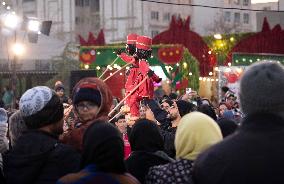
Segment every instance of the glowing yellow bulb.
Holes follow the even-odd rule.
[[[86,70],[89,69],[89,65],[87,64],[85,64],[84,67]]]

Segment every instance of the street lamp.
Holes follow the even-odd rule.
[[[17,67],[16,69],[17,65],[19,56],[22,56],[24,54],[25,50],[25,48],[23,44],[19,43],[14,43],[11,48],[14,55],[14,57],[12,67],[12,73],[13,71],[12,80],[12,85],[13,95],[13,99],[12,108],[15,108],[16,100],[16,94],[17,80],[17,76],[16,71],[17,73]]]
[[[20,21],[19,17],[15,14],[11,13],[9,13],[5,15],[4,18],[3,23],[5,27],[12,29],[16,29],[20,22]]]
[[[28,30],[31,31],[38,33],[40,30],[41,23],[37,20],[29,20],[28,23]]]

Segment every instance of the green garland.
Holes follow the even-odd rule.
[[[192,89],[197,91],[199,88],[199,65],[197,59],[189,53],[188,49],[185,48],[183,57],[181,61],[180,62],[180,74],[182,74],[183,78],[187,79],[189,81],[188,86],[188,87],[192,88]]]

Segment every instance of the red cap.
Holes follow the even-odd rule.
[[[135,44],[137,40],[138,35],[134,33],[130,33],[132,34],[128,34],[127,37],[127,44]]]
[[[150,37],[144,36],[138,36],[137,39],[136,44],[136,48],[138,49],[149,50],[151,47],[152,43],[152,39]]]

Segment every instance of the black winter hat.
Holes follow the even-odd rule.
[[[93,102],[99,106],[101,105],[101,95],[100,91],[95,87],[97,86],[91,85],[83,85],[78,87],[73,95],[73,103],[76,104],[77,104],[82,101],[89,101]]]

